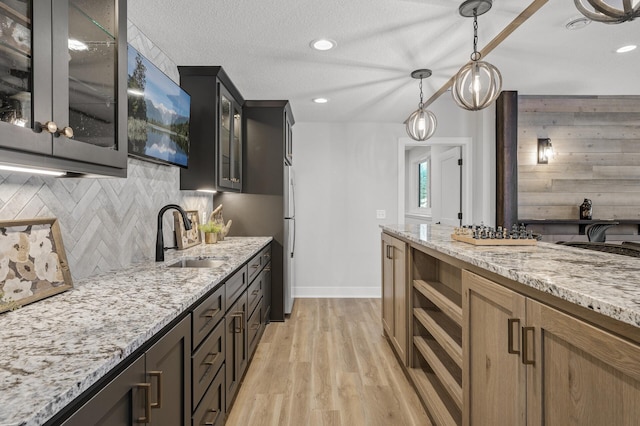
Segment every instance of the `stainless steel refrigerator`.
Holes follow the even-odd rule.
[[[243,107],[243,132],[242,193],[223,192],[215,194],[213,200],[214,208],[222,203],[224,219],[233,221],[230,231],[230,236],[272,236],[270,319],[274,321],[284,321],[287,314],[291,313],[293,302],[292,291],[294,279],[293,263],[295,252],[295,203],[293,175],[290,162],[286,160],[286,141],[290,141],[293,118],[288,101],[246,101]]]
[[[294,173],[292,166],[285,164],[284,170],[285,172],[284,204],[285,208],[284,225],[284,248],[283,252],[284,258],[284,280],[283,284],[284,288],[284,310],[285,314],[291,314],[293,305],[293,295],[292,291],[295,280],[294,267],[295,245],[296,240],[295,211],[295,196]]]

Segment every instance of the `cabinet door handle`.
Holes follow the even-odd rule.
[[[391,245],[387,245],[386,248],[386,255],[387,259],[393,259],[393,256],[391,250],[394,247]]]
[[[56,136],[64,136],[68,138],[73,138],[74,134],[73,130],[71,127],[67,126],[65,127],[56,131]]]
[[[48,121],[44,123],[44,124],[36,122],[34,128],[38,133],[42,131],[45,131],[51,134],[56,135],[58,131],[58,127],[56,123],[52,121]]]
[[[236,319],[238,318],[242,319],[242,317],[243,317],[241,312],[237,312],[233,314],[231,314],[231,316],[233,319],[233,333],[241,333],[243,328],[242,327],[242,320],[239,327],[237,325]]]
[[[530,331],[533,339],[535,335],[534,327],[522,327],[522,363],[526,365],[535,365],[535,347],[532,343],[532,348],[534,351],[534,355],[532,359],[529,359],[529,352],[528,335]]]
[[[144,391],[145,395],[145,416],[136,418],[136,423],[149,423],[150,421],[151,410],[150,397],[150,393],[151,383],[139,383],[135,386]]]
[[[201,425],[206,426],[213,426],[218,416],[218,410],[213,409],[209,409],[208,412],[213,414],[214,416],[212,420],[206,421],[206,419],[204,423],[201,423]]]
[[[162,406],[163,393],[162,376],[163,372],[161,371],[150,371],[149,373],[150,377],[156,377],[157,379],[157,389],[156,402],[150,404],[151,409],[152,408],[161,408]]]
[[[508,318],[508,354],[514,354],[519,355],[521,350],[517,349],[517,350],[513,348],[514,342],[517,339],[514,339],[514,329],[513,324],[517,324],[516,328],[519,332],[520,326],[520,319],[514,318]]]
[[[219,308],[214,308],[216,309],[211,308],[213,309],[208,309],[204,315],[205,318],[212,318],[221,311],[220,310]]]

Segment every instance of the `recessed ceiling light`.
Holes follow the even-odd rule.
[[[634,50],[638,47],[635,45],[627,45],[621,47],[616,50],[616,53],[626,53]]]
[[[311,42],[310,45],[313,49],[321,51],[325,51],[333,48],[338,44],[334,41],[329,39],[316,39]]]
[[[577,16],[568,20],[565,24],[565,28],[568,30],[576,30],[584,28],[592,22],[591,20],[583,16]]]
[[[328,100],[329,99],[320,97],[319,98],[315,98],[314,97],[313,102],[320,104],[323,104],[328,102]]]

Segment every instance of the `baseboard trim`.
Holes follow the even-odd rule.
[[[295,287],[293,290],[293,294],[295,298],[381,298],[381,288],[375,287]]]

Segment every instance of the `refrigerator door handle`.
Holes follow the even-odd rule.
[[[293,226],[292,231],[293,235],[291,251],[291,258],[294,258],[295,246],[296,236],[295,219],[292,220]]]

